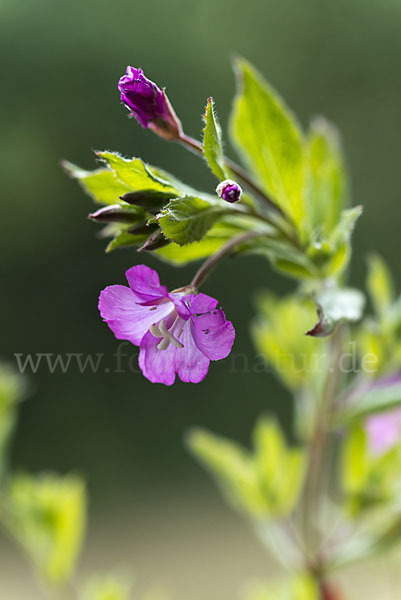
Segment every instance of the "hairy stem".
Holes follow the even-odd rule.
[[[218,264],[220,262],[225,258],[233,253],[237,246],[257,237],[262,237],[266,234],[252,231],[248,231],[231,239],[225,244],[214,254],[209,257],[202,265],[195,275],[190,285],[195,288],[199,288],[204,282]]]

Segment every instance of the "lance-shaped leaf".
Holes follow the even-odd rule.
[[[347,202],[348,190],[346,173],[339,135],[335,127],[321,117],[313,120],[308,137],[306,150],[307,160],[306,195],[308,208],[306,218],[311,234],[326,236],[330,234],[337,225],[340,219],[341,213]]]
[[[182,245],[201,240],[207,232],[220,217],[231,212],[232,208],[228,208],[225,204],[220,201],[211,199],[200,198],[192,196],[186,196],[172,200],[157,217],[160,226],[165,236],[177,244]]]
[[[350,288],[336,289],[328,289],[318,294],[315,298],[319,320],[313,328],[307,331],[307,335],[314,337],[326,337],[332,333],[339,323],[346,321],[356,321],[360,319],[363,312],[365,301],[364,295],[358,290]]]
[[[210,168],[216,177],[221,181],[229,177],[225,167],[224,155],[222,142],[221,129],[216,116],[213,99],[209,97],[206,107],[204,117],[205,126],[203,132],[203,143],[202,150]]]
[[[303,199],[304,177],[304,163],[303,142],[300,128],[292,113],[286,106],[275,90],[270,87],[253,67],[243,59],[238,59],[235,65],[238,89],[231,118],[231,133],[233,142],[245,160],[248,167],[255,175],[268,194],[272,195],[281,208],[299,225],[304,216]]]

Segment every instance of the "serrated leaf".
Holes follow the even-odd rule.
[[[158,217],[159,224],[165,236],[172,241],[180,245],[184,245],[193,242],[200,241],[217,220],[225,214],[230,212],[230,209],[220,202],[198,198],[193,196],[185,196],[173,200],[165,207]]]
[[[169,182],[152,171],[152,168],[147,165],[139,158],[126,159],[116,153],[104,151],[96,153],[98,157],[106,163],[114,172],[118,180],[126,186],[128,190],[132,191],[149,190],[149,189],[170,192],[179,192]]]
[[[312,235],[323,236],[329,235],[339,223],[341,212],[346,204],[348,195],[347,186],[347,180],[339,135],[335,127],[322,118],[317,118],[312,123],[308,137],[306,150],[307,160],[306,194],[308,209],[306,218]]]
[[[202,147],[204,156],[206,159],[210,168],[216,177],[220,180],[228,178],[225,166],[224,155],[222,143],[221,129],[216,117],[214,103],[212,98],[209,98],[206,106],[204,118],[205,126],[203,132],[203,145]]]
[[[252,66],[242,58],[235,63],[238,86],[238,90],[231,119],[231,134],[235,145],[244,158],[249,168],[255,175],[268,194],[271,194],[283,210],[293,219],[296,224],[300,224],[304,216],[303,200],[302,196],[304,184],[304,166],[302,133],[296,120],[277,93],[269,86]]]
[[[64,160],[63,165],[66,172],[75,179],[77,179],[80,185],[87,194],[91,196],[94,201],[101,204],[115,204],[120,196],[129,191],[129,187],[119,180],[111,169],[107,168],[103,168],[92,171],[87,171],[76,166]]]

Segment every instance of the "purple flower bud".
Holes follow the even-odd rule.
[[[165,93],[164,89],[162,90],[153,82],[144,76],[142,69],[137,69],[128,65],[126,71],[126,75],[122,76],[119,81],[118,87],[121,93],[121,100],[143,128],[151,128],[159,135],[167,139],[178,139],[182,133],[182,129],[181,124]]]
[[[216,191],[218,196],[224,200],[228,202],[233,203],[239,201],[241,197],[242,191],[241,187],[233,180],[228,179],[223,181],[217,186]]]

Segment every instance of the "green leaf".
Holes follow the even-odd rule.
[[[249,228],[249,219],[246,217],[235,217],[227,216],[215,223],[202,239],[198,242],[193,242],[184,246],[180,246],[175,243],[171,243],[163,248],[155,252],[160,258],[178,266],[186,264],[191,261],[202,259],[208,257],[216,251],[232,237],[241,233]],[[246,247],[248,251],[257,252],[257,249]],[[239,252],[243,251],[244,247],[238,249]]]
[[[231,132],[234,144],[243,156],[249,168],[256,176],[268,194],[271,194],[283,210],[299,225],[303,219],[304,213],[302,193],[304,186],[304,165],[302,133],[296,120],[277,93],[269,86],[252,66],[243,59],[239,59],[235,65],[238,84],[238,90],[231,119]]]
[[[388,314],[395,299],[393,283],[391,275],[387,266],[381,257],[377,255],[370,255],[368,262],[368,267],[367,286],[376,314],[381,318],[385,318],[389,316]]]
[[[151,190],[171,192],[178,192],[169,181],[157,175],[155,171],[138,158],[126,159],[116,153],[104,151],[96,153],[98,157],[110,167],[120,182],[127,186],[129,191]]]
[[[206,106],[204,118],[205,126],[203,132],[203,153],[207,161],[209,166],[216,177],[220,180],[225,180],[228,176],[225,167],[224,155],[222,142],[221,129],[216,116],[213,99],[209,98]]]
[[[347,201],[348,194],[347,187],[347,180],[339,135],[335,127],[322,118],[317,118],[312,123],[307,142],[307,175],[306,194],[308,206],[307,215],[307,220],[312,235],[325,236],[329,235],[337,225],[340,219],[341,213]]]
[[[78,180],[79,184],[86,193],[91,196],[94,201],[101,204],[114,204],[118,201],[119,197],[129,191],[129,187],[119,180],[111,169],[105,168],[98,169],[94,171],[86,171],[70,163],[65,161],[62,166],[70,176]]]
[[[148,239],[150,232],[146,234],[133,234],[126,230],[121,230],[115,236],[109,243],[106,249],[107,253],[119,248],[124,248],[141,245]]]
[[[338,324],[344,321],[354,322],[360,319],[363,312],[365,301],[365,297],[359,290],[351,288],[334,288],[327,289],[320,293],[315,297],[319,320],[307,334],[314,337],[324,337],[331,334]]]
[[[97,202],[103,204],[113,204],[118,203],[121,196],[131,192],[144,192],[149,196],[149,192],[159,192],[169,197],[179,196],[193,190],[166,173],[148,165],[138,158],[126,159],[114,152],[96,152],[97,156],[108,166],[92,171],[87,171],[78,167],[67,161],[63,161],[62,165],[68,175],[78,180],[82,188]]]
[[[256,519],[281,516],[291,512],[300,492],[304,470],[304,457],[299,449],[288,447],[278,425],[272,420],[262,419],[257,425],[254,432],[254,452],[252,453],[231,441],[214,435],[202,430],[197,430],[188,437],[190,450],[208,469],[217,481],[229,503],[249,516]]]
[[[9,530],[28,555],[41,575],[53,583],[61,585],[71,578],[81,546],[85,529],[86,497],[84,484],[79,478],[72,476],[60,476],[47,474],[35,477],[28,475],[13,476],[9,483],[6,499],[6,523]]]
[[[159,224],[164,234],[167,238],[181,246],[193,242],[200,241],[211,227],[221,216],[230,212],[230,208],[227,208],[221,201],[207,200],[192,196],[185,196],[171,201],[162,211],[158,217]]]

